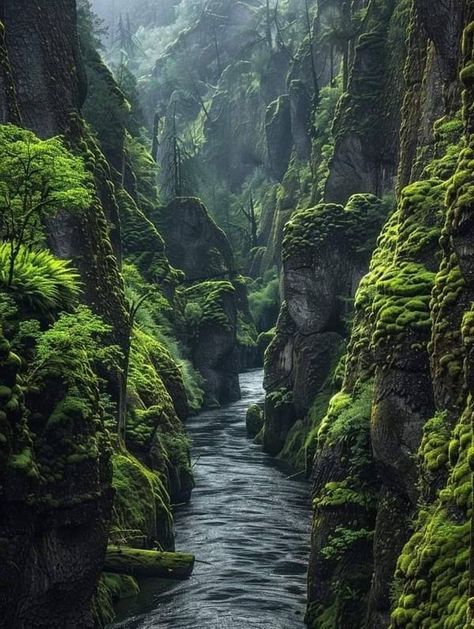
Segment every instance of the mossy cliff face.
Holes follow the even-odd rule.
[[[401,188],[396,209],[388,218],[371,261],[369,272],[362,280],[355,296],[355,311],[341,391],[333,397],[319,426],[313,472],[313,504],[314,510],[307,621],[311,627],[468,627],[470,524],[472,513],[472,479],[468,453],[472,442],[470,374],[471,266],[470,221],[472,174],[470,166],[472,97],[468,70],[463,69],[458,83],[447,70],[459,45],[443,46],[432,20],[446,8],[434,2],[428,19],[421,4],[414,2],[410,29],[421,23],[430,41],[419,39],[419,47],[447,57],[435,69],[429,64],[423,65],[424,86],[433,85],[433,72],[443,71],[445,92],[438,115],[443,115],[420,140],[407,170],[408,152],[402,153],[402,173],[417,173],[418,179]],[[472,28],[468,25],[464,37],[464,66],[472,64]],[[408,82],[406,100],[418,98],[419,85]],[[461,5],[454,11],[451,26],[467,18]],[[463,89],[462,119],[453,114],[462,104],[455,100]],[[434,105],[422,104],[426,123]],[[412,121],[404,119],[402,142]],[[413,70],[413,57],[407,61],[407,77]]]
[[[316,197],[325,201],[312,209],[294,212],[299,203],[308,206],[308,198],[292,189],[290,174],[301,172],[296,160],[291,160],[278,193],[279,222],[273,221],[271,240],[277,255],[283,223],[282,270],[283,303],[274,337],[266,353],[266,396],[264,429],[259,437],[267,450],[306,470],[312,467],[314,508],[307,622],[312,627],[467,627],[469,537],[472,493],[468,451],[472,440],[470,343],[473,268],[471,234],[472,33],[468,3],[371,1],[366,5],[356,38],[349,47],[349,79],[333,115],[331,152],[313,140],[313,154],[325,158],[316,168]],[[399,191],[379,236],[384,219],[380,201],[366,193],[382,193]],[[325,120],[320,103],[313,120]],[[462,66],[461,41],[464,28],[464,61]],[[349,300],[354,297],[353,315]]]
[[[191,351],[192,362],[203,378],[203,386],[205,394],[204,404],[210,408],[239,399],[240,393],[238,374],[240,369],[238,343],[239,315],[236,288],[233,283],[227,280],[209,280],[192,285],[180,292],[183,302],[187,336]]]
[[[426,424],[419,453],[421,474],[422,504],[418,511],[413,533],[398,560],[395,583],[397,596],[391,619],[391,627],[410,625],[450,627],[467,626],[472,619],[472,607],[468,606],[468,599],[472,594],[472,583],[469,579],[469,561],[472,556],[472,540],[470,533],[472,514],[472,470],[469,455],[472,444],[471,313],[473,296],[472,287],[471,239],[472,235],[468,217],[472,209],[473,175],[469,165],[472,154],[472,83],[469,78],[473,60],[472,22],[464,31],[463,52],[464,66],[461,72],[461,86],[463,93],[464,138],[460,145],[459,157],[454,177],[450,180],[446,197],[446,214],[441,240],[443,256],[432,297],[431,308],[433,327],[432,341],[429,346],[437,414]],[[472,7],[466,12],[472,17]]]
[[[445,273],[438,242],[445,216],[445,197],[455,166],[448,146],[448,157],[430,164],[430,178],[413,184],[403,190],[397,211],[388,220],[372,260],[369,274],[362,281],[355,298],[356,314],[348,350],[346,373],[341,393],[331,400],[328,412],[319,429],[314,468],[314,510],[313,539],[309,583],[310,606],[308,616],[311,626],[319,627],[329,609],[337,621],[350,626],[388,626],[391,599],[394,572],[413,519],[418,514],[420,468],[416,461],[420,443],[431,443],[434,451],[431,459],[422,449],[423,462],[429,465],[427,492],[433,496],[440,481],[436,468],[448,461],[449,428],[442,424],[447,421],[445,402],[438,407],[438,396],[443,390],[456,391],[456,379],[462,376],[453,330],[449,330],[449,353],[444,354],[442,388],[437,387],[429,341],[436,332],[435,315],[437,307],[431,299],[440,277],[450,278],[443,292],[449,302],[457,299],[462,281],[459,273]],[[336,439],[332,445],[326,438],[327,422],[335,429],[343,416],[351,440],[366,440],[359,465],[353,460],[358,446],[352,446],[348,456],[341,453],[341,443]],[[327,562],[327,539],[335,524],[353,533],[346,533],[347,545],[339,556],[339,564]],[[357,495],[349,493],[338,502],[324,501],[331,483],[341,483]],[[366,532],[371,544],[361,549],[359,536]],[[364,413],[358,408],[364,391],[369,403]],[[364,509],[355,518],[351,506],[354,501]],[[332,409],[345,401],[346,405],[338,416]],[[350,573],[340,569],[347,562],[356,567]],[[409,617],[400,611],[396,626],[406,626],[400,619]],[[346,586],[351,588],[351,595],[347,597],[341,594]],[[372,479],[369,495],[367,499],[367,479]],[[458,573],[452,575],[462,577],[462,565],[458,564]],[[436,411],[442,415],[436,420],[430,420]],[[411,607],[411,598],[402,604]]]
[[[81,406],[71,402],[70,391],[57,382],[49,382],[48,394],[38,401],[18,399],[19,391],[8,402],[6,441],[7,456],[1,486],[2,587],[0,625],[7,627],[61,627],[65,624],[93,627],[90,603],[105,551],[112,500],[110,454],[103,426],[103,418],[92,374],[84,374],[89,383],[79,390],[84,402]],[[19,121],[43,137],[64,133],[76,152],[87,155],[91,169],[97,177],[97,195],[92,207],[78,217],[59,216],[48,225],[48,237],[57,255],[75,258],[81,272],[86,300],[113,324],[112,337],[126,351],[126,316],[116,260],[107,231],[106,213],[100,204],[99,196],[110,196],[100,158],[88,150],[77,112],[85,94],[77,45],[75,2],[65,1],[52,4],[47,2],[5,4],[2,9],[6,50],[9,58],[9,104],[2,122]],[[12,368],[7,365],[1,376],[2,384],[15,386]],[[111,377],[111,390],[117,403],[123,391]],[[112,215],[115,207],[112,201],[106,212]],[[21,440],[17,433],[22,425]],[[18,360],[11,354],[10,362]]]
[[[181,338],[190,349],[190,358],[194,366],[202,376],[206,406],[214,406],[239,399],[240,393],[238,374],[241,369],[254,365],[257,358],[256,341],[257,335],[248,306],[246,283],[243,278],[237,274],[232,250],[226,235],[216,224],[201,201],[195,198],[178,198],[166,207],[153,211],[152,218],[164,237],[167,253],[172,264],[185,273],[184,283],[176,290],[176,306],[182,317]]]
[[[113,494],[111,486],[110,447],[104,424],[96,377],[87,365],[74,381],[48,375],[40,391],[28,390],[20,372],[25,370],[23,360],[8,349],[8,343],[2,336],[2,365],[0,370],[2,386],[2,454],[0,496],[3,511],[0,520],[2,547],[1,577],[2,585],[2,627],[63,627],[65,621],[75,626],[94,627],[90,604],[104,556]]]
[[[182,370],[156,337],[161,334],[152,316],[131,334],[130,314],[143,293],[152,290],[148,282],[159,285],[154,289],[153,316],[173,298],[174,289],[184,275],[171,267],[165,255],[163,240],[143,211],[156,207],[155,189],[134,173],[152,158],[137,159],[137,150],[120,116],[113,137],[100,137],[102,147],[89,134],[79,112],[87,92],[77,42],[75,2],[10,3],[2,8],[2,60],[3,81],[7,87],[2,122],[14,121],[36,131],[42,138],[61,133],[72,152],[82,157],[94,183],[93,204],[81,213],[62,212],[45,224],[45,243],[58,258],[71,258],[81,281],[74,294],[91,307],[83,323],[106,328],[102,343],[118,350],[113,364],[96,356],[86,360],[83,346],[72,357],[58,348],[40,384],[32,386],[27,375],[41,336],[51,332],[71,308],[86,316],[74,299],[57,296],[55,308],[46,312],[27,302],[16,303],[18,319],[31,327],[28,343],[18,341],[22,323],[12,327],[5,316],[12,298],[2,291],[2,354],[0,372],[2,396],[1,427],[0,513],[1,565],[0,627],[94,627],[97,621],[111,621],[110,600],[117,592],[115,579],[102,579],[98,604],[91,606],[102,567],[108,537],[116,543],[146,548],[159,544],[164,548],[174,547],[171,500],[187,500],[193,484],[187,439],[181,422],[190,410]],[[120,268],[123,253],[137,265],[131,287],[139,291],[127,305]],[[102,75],[102,86],[117,96],[120,108],[126,105],[110,73],[93,57]],[[119,419],[126,419],[125,444],[119,444],[117,429]],[[70,326],[72,348],[82,331]],[[8,341],[20,343],[19,356],[10,350]],[[57,367],[61,359],[67,360],[68,371]],[[172,330],[161,339],[171,345]],[[93,318],[92,311],[101,315],[103,323]],[[122,163],[126,176],[122,183]]]
[[[346,92],[339,104],[334,123],[335,144],[325,188],[325,200],[344,204],[353,193],[368,192],[381,196],[392,190],[398,162],[398,132],[400,125],[400,111],[403,95],[403,68],[405,56],[406,23],[408,19],[409,5],[408,0],[371,0],[368,4],[361,27],[362,32],[355,42],[351,72]]]
[[[278,454],[287,443],[282,455],[304,469],[306,453],[314,451],[315,425],[322,417],[311,417],[310,411],[316,392],[326,397],[332,386],[335,370],[344,350],[347,319],[350,312],[349,303],[361,278],[366,270],[371,250],[375,245],[375,238],[384,219],[384,208],[380,200],[371,195],[355,195],[345,207],[329,204],[324,204],[296,213],[286,226],[283,244],[283,294],[284,302],[276,328],[276,333],[266,352],[265,361],[265,387],[267,391],[263,440],[265,449],[272,454]]]

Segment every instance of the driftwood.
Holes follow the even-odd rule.
[[[140,577],[156,577],[180,580],[185,579],[190,577],[193,570],[195,559],[194,555],[186,553],[174,552],[164,552],[131,548],[118,546],[108,546],[105,559],[104,570],[112,573],[125,574]]]

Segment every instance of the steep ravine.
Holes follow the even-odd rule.
[[[474,406],[474,0],[0,0],[0,629],[95,629],[101,627],[229,627],[337,629],[465,629],[474,626]]]

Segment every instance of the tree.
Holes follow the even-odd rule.
[[[170,199],[187,195],[191,195],[195,187],[193,174],[192,159],[195,152],[192,145],[180,135],[177,106],[178,92],[175,92],[163,125],[163,129],[159,145],[158,155],[160,167],[161,192],[165,197]]]
[[[41,140],[31,132],[12,125],[0,125],[0,238],[9,244],[9,254],[7,286],[11,286],[14,274],[16,260],[24,245],[35,245],[42,234],[42,225],[45,219],[52,217],[62,210],[79,211],[88,207],[92,200],[91,176],[86,172],[83,160],[66,149],[60,138],[56,137],[48,140]]]
[[[267,43],[270,52],[273,48],[272,27],[272,20],[270,6],[270,0],[266,0],[265,15],[265,31]]]
[[[310,66],[313,85],[313,104],[317,106],[319,99],[319,85],[316,68],[314,44],[314,35],[312,21],[310,11],[309,0],[305,0],[304,4],[306,28],[306,37],[308,45],[308,53],[310,60]]]
[[[250,192],[249,206],[247,210],[243,205],[240,209],[242,213],[248,222],[249,226],[250,232],[251,247],[254,248],[258,246],[258,218],[256,212],[255,204],[252,192]]]

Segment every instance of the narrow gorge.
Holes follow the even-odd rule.
[[[474,626],[474,4],[473,0],[0,0],[0,629],[190,628],[209,629],[462,629]]]

